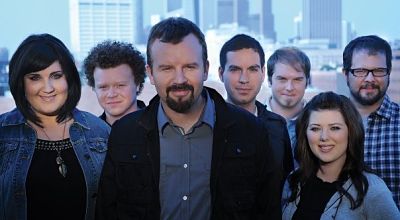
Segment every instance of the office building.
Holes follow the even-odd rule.
[[[218,1],[212,0],[196,0],[197,4],[195,4],[196,9],[195,9],[198,13],[198,25],[203,31],[204,32],[210,29],[213,29],[217,27],[217,5]]]
[[[261,1],[260,22],[260,32],[264,37],[265,38],[269,39],[273,42],[277,41],[276,40],[276,33],[274,27],[274,17],[272,13],[272,0],[263,0]]]
[[[141,35],[143,32],[142,0],[70,0],[70,28],[72,51],[77,59],[80,61],[86,57],[89,50],[94,46],[100,42],[109,39],[114,40],[125,41],[131,43],[143,42]]]
[[[302,30],[301,39],[310,40],[310,41],[319,40],[323,40],[325,39],[329,41],[329,48],[341,48],[342,46],[342,4],[341,0],[327,0],[323,1],[319,0],[303,0],[303,7]]]
[[[238,26],[244,27],[248,27],[249,11],[249,1],[247,0],[218,0],[217,3],[217,24],[218,26],[222,24],[230,24],[234,23]]]
[[[196,10],[196,5],[198,5],[198,0],[164,0],[164,6],[163,4],[164,12],[164,17],[184,17],[188,19],[197,24],[199,19]]]
[[[8,72],[8,62],[9,64],[8,57],[8,49],[6,48],[0,48],[0,96],[4,96],[6,90],[9,90],[8,82],[9,77]]]

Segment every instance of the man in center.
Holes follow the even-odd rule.
[[[256,117],[242,109],[229,104],[214,90],[202,86],[208,75],[207,47],[203,34],[195,24],[184,18],[169,18],[158,23],[151,29],[147,46],[147,73],[151,82],[157,90],[157,94],[150,102],[147,108],[127,115],[114,123],[110,136],[107,153],[100,182],[96,211],[97,219],[281,219],[280,198],[280,185],[281,171],[275,164],[265,127]]]
[[[284,174],[282,181],[283,182],[288,174],[293,170],[293,160],[290,140],[286,126],[285,119],[279,115],[267,110],[266,106],[255,99],[260,90],[265,78],[265,57],[263,49],[259,42],[255,39],[245,34],[238,34],[226,42],[222,47],[220,53],[220,60],[219,75],[220,79],[224,84],[227,94],[227,102],[242,107],[262,120],[268,129],[270,145],[274,154],[274,158],[278,165],[283,170]]]

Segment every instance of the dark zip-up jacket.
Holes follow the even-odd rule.
[[[266,106],[258,101],[256,101],[256,104],[258,115],[257,117],[262,120],[267,128],[269,135],[270,146],[272,147],[272,151],[274,155],[275,160],[281,168],[283,172],[282,186],[287,177],[294,168],[294,165],[291,144],[287,128],[285,119],[281,116],[277,114],[267,110]]]
[[[213,145],[210,180],[211,202],[211,219],[281,219],[280,191],[281,170],[276,167],[271,149],[269,145],[267,132],[261,121],[246,111],[225,102],[221,96],[213,89],[206,88],[215,104],[216,116],[215,126],[213,132]],[[137,111],[129,114],[114,123],[110,136],[108,148],[100,182],[96,208],[96,219],[160,219],[159,185],[160,167],[160,150],[157,120],[157,111],[160,101],[157,95],[146,109]]]

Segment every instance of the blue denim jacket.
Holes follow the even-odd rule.
[[[37,136],[35,130],[31,127],[18,109],[0,115],[0,219],[27,219],[27,202],[25,184],[29,167],[33,156]],[[73,112],[74,121],[69,130],[70,138],[74,150],[78,160],[82,168],[86,184],[86,219],[94,219],[94,214],[95,202],[97,194],[98,183],[107,149],[107,144],[110,127],[103,121],[92,114],[75,109]]]

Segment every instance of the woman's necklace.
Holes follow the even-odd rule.
[[[67,173],[67,167],[62,157],[61,156],[61,150],[59,146],[56,146],[55,148],[57,152],[56,162],[58,166],[58,169],[61,175],[65,178]],[[52,141],[48,134],[46,132],[44,128],[40,127],[39,127],[45,135],[49,141]],[[66,121],[64,124],[63,131],[62,140],[64,140],[65,136],[66,125]]]

